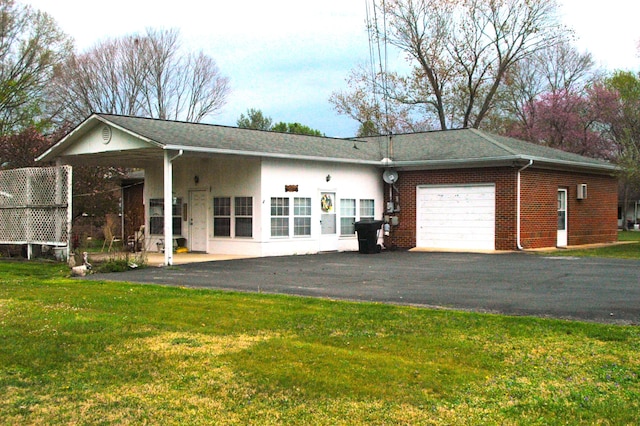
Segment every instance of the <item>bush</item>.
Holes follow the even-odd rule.
[[[140,253],[133,254],[128,252],[115,252],[109,253],[109,257],[95,265],[94,271],[98,273],[123,272],[128,270],[147,266],[146,254]]]

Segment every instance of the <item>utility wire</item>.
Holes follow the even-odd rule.
[[[386,4],[386,0],[381,0],[382,8],[382,32],[381,34],[377,8],[374,0],[372,0],[373,22],[374,31],[372,35],[369,1],[366,2],[366,8],[368,28],[370,57],[372,72],[372,79],[374,86],[374,100],[378,105],[377,90],[375,89],[378,80],[375,73],[379,72],[380,76],[380,83],[382,91],[382,102],[384,109],[384,124],[388,139],[386,145],[386,156],[388,159],[392,155],[391,140],[392,135],[389,117],[388,80],[387,72],[388,70],[388,54],[387,31]],[[374,50],[373,39],[375,35],[376,48]],[[375,58],[376,54],[377,49],[377,59]]]

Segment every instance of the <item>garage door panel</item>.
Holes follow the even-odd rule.
[[[493,236],[492,232],[486,228],[480,227],[467,226],[447,227],[441,226],[443,227],[436,227],[432,229],[428,229],[428,233],[431,235],[451,235],[458,234],[462,237],[467,237],[475,235]]]
[[[422,247],[452,249],[495,249],[495,185],[485,185],[428,186],[418,187],[417,196],[417,246]]]
[[[494,209],[493,205],[489,206],[467,205],[459,205],[461,206],[436,207],[432,207],[420,209],[421,212],[425,214],[461,214],[473,217],[479,214],[487,214],[494,215]],[[469,212],[469,208],[473,208],[473,210]]]
[[[476,227],[485,228],[491,228],[488,230],[493,231],[492,227],[494,220],[492,216],[471,218],[467,215],[453,215],[449,218],[434,218],[429,220],[429,228],[432,228],[432,232],[446,232],[448,228],[453,229],[460,227],[465,229],[478,228]],[[424,223],[421,227],[425,228]]]

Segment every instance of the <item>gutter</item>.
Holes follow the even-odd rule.
[[[534,162],[533,159],[529,159],[529,163],[524,166],[517,171],[517,246],[518,250],[525,250],[521,244],[521,172],[533,165]]]
[[[281,153],[254,151],[245,151],[233,149],[198,147],[181,145],[167,144],[162,148],[166,150],[182,150],[195,153],[204,153],[247,156],[281,159],[328,162],[380,166],[380,160],[371,160],[316,156]]]
[[[393,161],[393,166],[400,169],[433,169],[431,170],[455,167],[485,167],[495,165],[511,165],[515,161],[535,161],[537,167],[555,170],[571,170],[590,173],[605,174],[612,174],[619,168],[612,164],[600,163],[602,164],[563,160],[554,160],[541,157],[520,155],[514,156],[502,156],[458,159],[428,160]],[[383,166],[387,166],[382,159]]]

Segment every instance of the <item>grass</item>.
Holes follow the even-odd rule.
[[[640,329],[634,327],[423,309],[376,304],[339,302],[308,298],[196,290],[124,283],[91,282],[68,279],[66,267],[52,263],[0,262],[0,417],[2,424],[452,424],[636,424],[640,405]]]
[[[626,259],[640,259],[640,232],[634,231],[622,231],[618,233],[618,241],[626,244],[612,245],[594,248],[575,248],[559,250],[554,250],[552,255],[565,256],[590,257],[619,258]],[[547,255],[551,252],[546,252],[542,251],[541,254]]]

